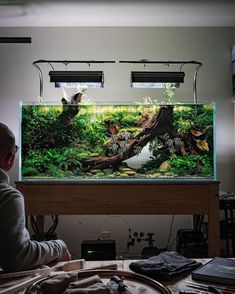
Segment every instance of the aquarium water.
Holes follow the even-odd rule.
[[[63,180],[67,181],[88,180],[123,180],[127,181],[142,180],[152,181],[157,180],[215,180],[215,107],[213,103],[195,104],[139,104],[135,103],[122,105],[113,104],[101,105],[80,103],[79,105],[21,104],[20,151],[20,180]]]

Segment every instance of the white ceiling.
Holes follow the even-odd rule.
[[[53,0],[45,1],[41,0],[37,1],[23,0],[0,0],[0,27],[20,27],[27,26],[31,27],[38,26],[142,26],[219,26],[235,26],[235,0],[230,1],[228,0],[215,1],[209,0],[170,0],[140,1],[136,0],[122,1],[113,0],[81,1],[51,1]]]

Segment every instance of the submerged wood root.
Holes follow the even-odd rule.
[[[111,156],[104,156],[94,157],[84,160],[82,164],[84,168],[88,171],[94,169],[103,169],[111,166],[112,167],[118,166],[121,162],[130,158],[136,155],[140,149],[141,149],[145,146],[152,140],[156,137],[163,135],[167,133],[171,136],[175,136],[176,134],[173,129],[173,105],[164,105],[166,106],[161,106],[160,110],[153,116],[151,121],[149,122],[147,127],[143,128],[139,135],[135,138],[127,141],[123,138],[119,138],[119,144],[121,141],[125,142],[125,149],[121,153],[120,151],[115,154]]]

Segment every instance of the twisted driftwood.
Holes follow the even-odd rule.
[[[104,156],[94,157],[87,159],[83,161],[83,166],[86,170],[97,169],[103,169],[111,166],[115,166],[119,164],[124,160],[128,159],[136,155],[138,148],[143,148],[149,142],[156,137],[163,135],[167,133],[171,136],[175,136],[175,133],[173,129],[173,105],[164,105],[166,106],[161,106],[160,110],[154,115],[152,119],[148,124],[135,139],[131,139],[128,141],[126,143],[125,149],[123,153],[118,153],[111,156]]]

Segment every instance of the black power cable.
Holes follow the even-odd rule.
[[[50,228],[49,228],[47,232],[42,232],[40,231],[37,223],[34,216],[30,216],[30,221],[31,227],[34,233],[31,237],[33,239],[39,241],[44,241],[49,240],[56,239],[56,235],[55,231],[58,225],[59,220],[58,215],[51,215],[51,218],[53,223]]]

